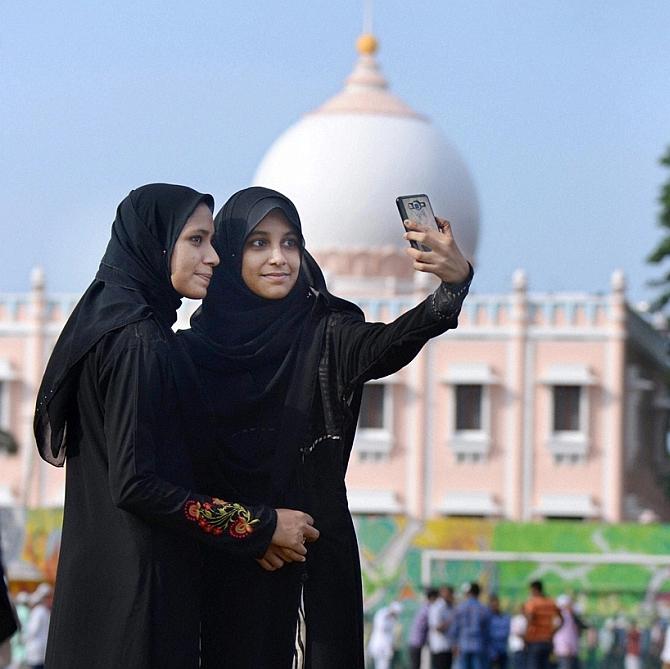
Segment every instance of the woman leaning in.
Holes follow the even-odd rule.
[[[305,563],[293,562],[273,545],[259,563],[237,556],[219,554],[206,549],[203,630],[203,667],[235,669],[286,669],[295,666],[317,669],[362,669],[364,665],[361,577],[357,546],[344,480],[365,382],[394,373],[413,359],[427,340],[457,326],[457,318],[473,272],[452,238],[449,223],[441,220],[439,232],[414,228],[405,237],[427,243],[433,250],[427,253],[408,248],[416,270],[436,274],[443,282],[426,300],[388,325],[366,322],[358,306],[329,294],[320,267],[305,249],[298,212],[288,198],[267,188],[253,187],[234,194],[215,218],[217,248],[223,261],[207,296],[183,337],[214,407],[213,458],[199,473],[206,488],[251,504],[262,503],[305,509],[314,517],[321,534]]]
[[[37,444],[43,458],[55,466],[66,466],[66,493],[61,548],[46,660],[49,669],[192,668],[198,666],[200,557],[197,540],[241,556],[263,555],[270,541],[281,537],[285,554],[303,560],[302,538],[318,536],[307,514],[227,501],[193,492],[191,456],[200,445],[188,438],[193,426],[207,417],[194,370],[171,330],[182,297],[204,297],[219,259],[211,244],[213,199],[186,187],[154,183],[134,190],[119,205],[108,246],[95,278],[69,318],[52,352],[39,392],[34,425]]]

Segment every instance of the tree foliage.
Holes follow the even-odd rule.
[[[659,224],[664,232],[664,236],[655,248],[647,258],[648,262],[655,264],[659,264],[670,257],[670,178],[668,178],[662,186],[659,201],[661,209],[659,215]],[[651,285],[659,287],[661,292],[652,305],[652,310],[662,310],[670,301],[670,269],[663,276],[651,282]],[[670,170],[670,147],[668,147],[665,153],[660,159],[659,163]]]

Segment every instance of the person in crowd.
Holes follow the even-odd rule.
[[[507,669],[508,657],[508,644],[510,633],[511,620],[509,614],[502,611],[499,598],[497,594],[494,593],[489,596],[490,626],[490,663],[491,669]]]
[[[439,596],[438,590],[434,588],[427,588],[425,595],[425,600],[420,606],[412,620],[409,633],[408,644],[408,649],[410,660],[411,669],[420,669],[422,652],[424,647],[428,643],[429,625],[429,611],[431,604],[437,600]]]
[[[431,661],[431,669],[450,669],[452,662],[451,640],[449,634],[449,630],[453,616],[453,605],[454,595],[452,586],[445,585],[440,588],[439,595],[430,606],[428,615],[429,633],[428,638]]]
[[[10,668],[12,660],[12,647],[10,638],[6,638],[6,639],[0,642],[0,669],[6,669]]]
[[[642,635],[636,620],[631,620],[627,631],[625,645],[625,654],[624,665],[625,669],[641,669],[642,664],[641,662],[642,648],[641,650]]]
[[[670,669],[670,625],[667,625],[664,632],[662,650],[661,648],[660,658],[662,665],[662,669]]]
[[[51,612],[52,598],[52,587],[47,583],[40,583],[30,597],[31,609],[26,624],[21,633],[25,649],[25,663],[29,669],[44,669]]]
[[[368,652],[374,663],[374,669],[391,669],[393,660],[395,653],[395,643],[397,632],[398,618],[402,610],[402,606],[400,602],[394,601],[387,606],[379,609],[375,614],[373,621],[372,630],[368,645]]]
[[[642,652],[642,664],[647,669],[661,669],[661,662],[660,657],[663,647],[665,627],[662,621],[656,614],[644,631],[643,635]]]
[[[216,238],[222,261],[207,297],[182,336],[213,404],[215,457],[203,466],[201,484],[223,496],[238,495],[246,503],[293,505],[312,514],[321,533],[306,562],[288,564],[270,548],[263,559],[281,568],[274,573],[262,573],[255,562],[207,551],[205,571],[205,612],[203,618],[203,666],[220,667],[223,656],[229,669],[284,669],[292,666],[297,649],[304,648],[309,669],[362,669],[364,662],[362,590],[358,549],[344,481],[365,382],[394,373],[412,360],[428,340],[455,326],[473,271],[455,243],[448,222],[441,220],[439,231],[410,225],[405,238],[429,244],[431,252],[407,249],[417,271],[433,273],[442,283],[425,301],[390,324],[366,323],[360,308],[329,293],[321,270],[305,247],[299,215],[293,203],[280,192],[254,186],[234,194],[215,218]]]
[[[586,628],[586,651],[584,664],[586,669],[597,669],[599,662],[598,663],[599,647],[599,631],[597,626],[589,624]]]
[[[193,491],[192,463],[202,447],[193,428],[207,419],[206,401],[202,398],[195,371],[171,329],[182,297],[204,298],[219,259],[211,244],[213,199],[186,187],[167,184],[151,184],[132,191],[119,205],[108,246],[95,278],[68,319],[51,354],[38,395],[34,427],[39,452],[48,463],[61,467],[67,458],[64,521],[46,663],[49,669],[156,669],[188,669],[198,667],[200,567],[199,541],[249,556],[261,557],[271,542],[279,542],[294,560],[305,559],[304,540],[318,537],[312,518],[305,513],[223,500]]]
[[[558,669],[580,669],[579,654],[580,635],[585,626],[578,615],[574,610],[571,597],[565,593],[557,597],[556,604],[560,610],[563,622],[561,626],[555,633],[553,639],[553,651],[558,663]]]
[[[16,595],[14,599],[14,605],[18,622],[19,631],[25,628],[31,610],[30,603],[30,596],[27,591],[21,590]],[[16,633],[11,639],[12,653],[11,651],[12,660],[11,669],[19,669],[25,666],[25,646],[24,646],[21,633]]]
[[[471,582],[466,599],[458,605],[455,609],[449,633],[454,647],[454,655],[458,657],[459,669],[488,669],[490,650],[490,611],[479,600],[481,590],[478,582]]]
[[[16,632],[18,627],[16,614],[10,598],[5,578],[4,566],[0,540],[0,669],[8,666],[12,658],[11,638]]]
[[[526,660],[525,637],[527,630],[527,620],[524,611],[524,606],[520,605],[516,614],[511,617],[510,624],[510,630],[508,646],[512,662],[512,669],[526,669]]]
[[[449,585],[443,585],[439,591],[439,595],[431,605],[428,611],[428,646],[430,650],[430,663],[431,669],[450,669],[452,660],[451,641],[449,634],[449,629],[453,615],[454,605],[454,589]]]
[[[618,635],[616,631],[616,622],[614,618],[609,617],[604,620],[599,632],[599,649],[601,657],[601,665],[602,669],[623,669],[623,663],[618,661],[620,652]]]
[[[534,580],[529,584],[530,596],[524,606],[524,613],[527,619],[527,629],[525,637],[526,645],[526,657],[527,669],[548,669],[550,656],[553,648],[553,636],[562,623],[562,615],[554,600],[545,595],[542,581]]]

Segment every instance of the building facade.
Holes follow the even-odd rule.
[[[420,519],[448,516],[478,516],[523,521],[542,518],[578,518],[611,521],[650,519],[670,520],[670,505],[666,492],[670,478],[667,427],[670,400],[666,378],[670,369],[666,336],[626,303],[624,277],[615,271],[609,294],[535,294],[528,290],[526,278],[519,270],[508,293],[492,295],[471,294],[467,299],[457,328],[428,343],[413,363],[390,377],[367,384],[347,481],[352,512],[370,514],[400,514]],[[36,270],[29,294],[0,296],[0,426],[9,437],[0,442],[0,506],[56,507],[63,504],[64,472],[43,463],[37,455],[32,434],[34,399],[50,349],[79,295],[51,295],[45,290],[44,277]],[[421,300],[430,288],[422,281],[356,276],[356,268],[373,266],[371,259],[357,265],[356,256],[341,252],[336,259],[331,252],[320,259],[327,271],[332,291],[358,301],[371,321],[389,321]],[[179,325],[185,328],[192,302],[181,313]]]

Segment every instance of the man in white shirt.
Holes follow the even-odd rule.
[[[402,605],[399,602],[395,601],[388,605],[378,610],[373,619],[373,627],[368,646],[368,651],[370,656],[373,660],[375,669],[390,669],[395,651],[396,627],[398,623],[398,617],[402,609]]]
[[[454,594],[452,586],[443,586],[440,590],[440,596],[430,604],[428,612],[428,622],[429,626],[428,641],[431,657],[431,669],[450,669],[452,662],[451,642],[448,636],[448,630],[452,619]]]
[[[31,597],[32,607],[25,628],[22,633],[25,647],[25,661],[30,669],[44,669],[47,642],[51,609],[52,587],[46,583],[41,583]]]

